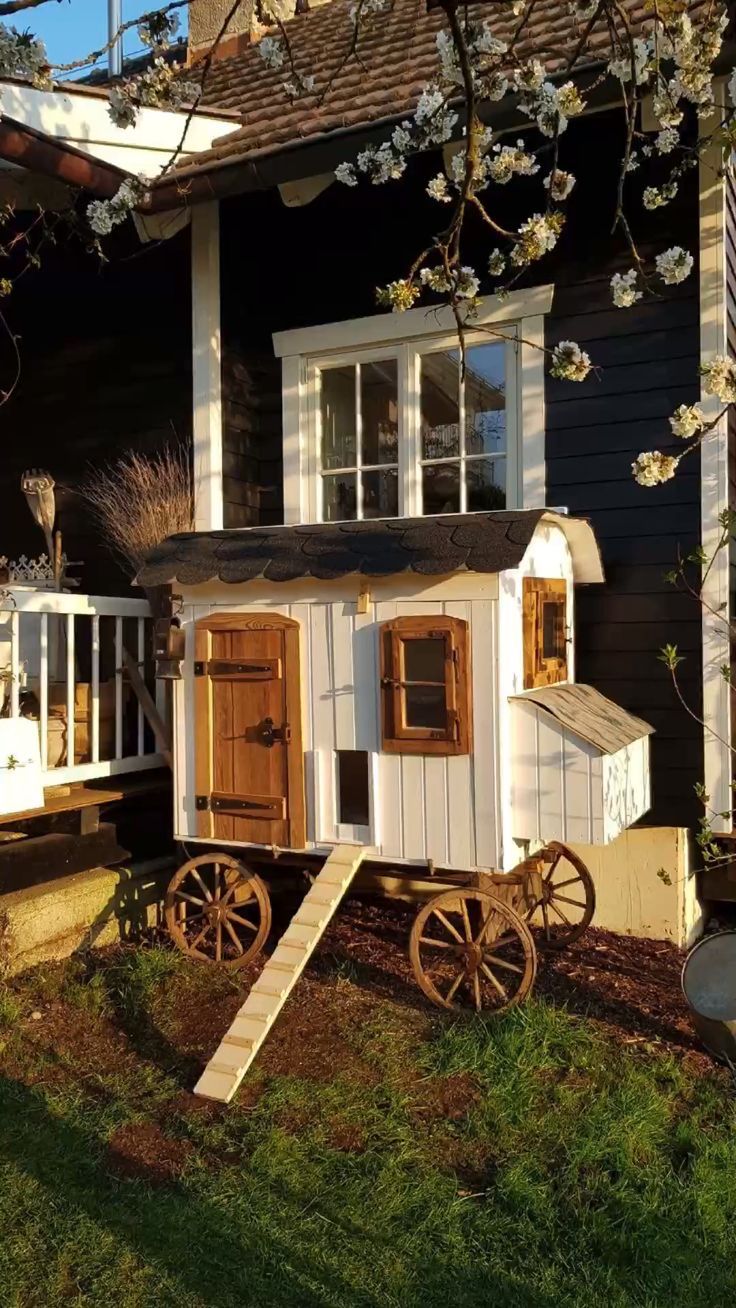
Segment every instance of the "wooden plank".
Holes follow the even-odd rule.
[[[127,650],[123,649],[122,653],[123,665],[126,670],[130,684],[139,702],[140,707],[154,733],[158,747],[168,766],[172,767],[171,742],[171,735],[168,727],[161,716],[151,695],[139,671],[137,663]],[[141,737],[139,732],[139,751]]]
[[[363,859],[365,851],[362,846],[339,846],[328,858],[304,900],[300,913],[322,904],[324,896],[328,898],[330,906],[323,916],[320,907],[317,923],[311,929],[311,934],[299,948],[286,943],[291,926],[285,934],[207,1065],[193,1093],[225,1103],[230,1102],[305,966],[342,897],[348,888]],[[339,885],[333,883],[337,868]]]
[[[80,810],[92,806],[100,806],[133,798],[137,795],[149,793],[167,784],[166,778],[160,774],[143,777],[137,776],[114,787],[90,786],[83,783],[71,787],[68,794],[48,794],[43,808],[25,810],[21,812],[0,816],[0,825],[28,820],[33,818]]]

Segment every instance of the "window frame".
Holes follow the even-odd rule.
[[[473,732],[469,629],[467,620],[445,615],[412,615],[397,617],[379,625],[381,749],[385,753],[453,756],[471,754]],[[405,686],[419,683],[408,681],[405,676],[403,647],[407,641],[429,638],[442,639],[444,646],[445,728],[413,727],[406,723],[405,702]]]
[[[288,525],[323,521],[320,457],[320,406],[316,373],[321,368],[393,358],[398,360],[399,446],[399,517],[422,516],[419,367],[423,353],[458,347],[456,326],[447,307],[413,309],[401,314],[385,314],[274,333],[275,355],[282,359],[284,484],[284,520]],[[467,334],[468,345],[487,344],[506,336],[506,503],[509,508],[545,506],[544,317],[551,310],[554,286],[546,285],[481,299],[472,329]]]
[[[527,690],[569,681],[568,582],[564,579],[531,577],[524,576],[522,587],[524,689]],[[561,622],[558,618],[558,628],[561,632],[564,652],[562,657],[544,655],[544,605],[554,603],[557,608],[562,610]]]
[[[305,360],[307,390],[309,397],[309,522],[324,522],[324,482],[341,474],[356,476],[356,520],[363,520],[361,474],[367,471],[398,470],[398,517],[423,516],[423,469],[427,466],[455,465],[459,467],[460,479],[459,513],[467,512],[467,486],[465,470],[469,463],[500,458],[491,454],[467,454],[465,448],[464,403],[459,405],[459,455],[430,459],[423,459],[421,428],[421,365],[423,356],[458,349],[457,334],[442,333],[434,337],[412,339],[382,348],[344,350],[338,353],[313,356]],[[322,432],[321,377],[323,371],[332,367],[351,366],[389,360],[396,361],[398,382],[397,395],[399,435],[397,454],[398,464],[362,465],[362,429],[360,404],[356,402],[356,463],[354,467],[324,470],[321,462]],[[506,476],[506,508],[521,507],[519,444],[518,332],[515,325],[509,325],[505,341],[505,366],[504,370],[506,451],[503,456]],[[500,339],[478,332],[467,332],[466,347],[492,344]],[[458,397],[463,392],[458,362]],[[356,395],[359,388],[358,375],[356,371]]]

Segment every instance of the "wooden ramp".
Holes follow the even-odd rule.
[[[339,845],[332,851],[295,915],[195,1087],[194,1094],[225,1103],[230,1102],[282,1008],[350,884],[366,852],[365,848],[357,845]]]

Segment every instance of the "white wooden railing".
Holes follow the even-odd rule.
[[[124,677],[123,652],[132,655],[162,714],[164,710],[163,685],[153,681],[150,607],[144,599],[112,598],[11,586],[0,588],[0,713],[9,717],[29,716],[38,718],[44,785],[69,783],[159,767],[163,762],[141,708]],[[83,691],[81,715],[78,700]]]

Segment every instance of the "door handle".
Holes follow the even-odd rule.
[[[266,717],[261,724],[261,737],[264,745],[269,748],[273,747],[274,743],[278,742],[287,743],[291,741],[291,728],[289,723],[283,723],[280,727],[276,727],[271,717]]]

